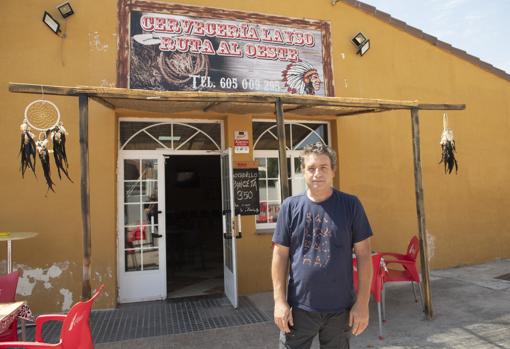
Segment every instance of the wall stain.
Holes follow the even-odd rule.
[[[62,311],[65,312],[69,310],[73,304],[73,300],[72,293],[70,290],[62,288],[62,289],[59,290],[59,293],[63,295],[64,299],[62,303]]]
[[[100,86],[103,87],[115,87],[115,83],[113,82],[109,82],[108,80],[104,79],[102,79],[100,83]]]
[[[28,296],[32,295],[33,290],[38,282],[42,282],[44,287],[47,289],[51,289],[53,287],[51,281],[60,277],[64,271],[68,269],[70,265],[70,262],[62,262],[53,264],[48,268],[36,268],[34,269],[29,266],[20,264],[16,265],[16,269],[23,269],[19,279],[17,289],[17,294],[24,296]]]
[[[89,45],[90,51],[94,51],[103,52],[107,51],[110,45],[102,43],[101,40],[100,36],[98,32],[94,32],[92,33],[88,33],[89,39]]]
[[[430,234],[427,229],[426,233],[427,237],[428,256],[428,261],[430,262],[434,256],[435,255],[436,245],[436,237],[431,234]]]

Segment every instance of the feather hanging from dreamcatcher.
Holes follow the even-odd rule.
[[[35,176],[36,154],[37,154],[35,141],[34,140],[34,135],[31,131],[27,123],[23,122],[20,126],[21,134],[21,139],[20,150],[19,155],[21,159],[20,169],[23,177],[27,168],[31,169]]]
[[[73,182],[69,175],[68,170],[68,163],[65,145],[66,143],[66,131],[61,122],[51,131],[51,136],[53,147],[53,155],[59,178],[61,179],[61,172],[63,172],[68,179]]]
[[[48,139],[44,137],[42,140],[38,140],[36,143],[38,155],[43,169],[43,173],[49,190],[55,192],[53,187],[54,183],[51,177],[50,162],[49,151],[47,147],[48,143]]]
[[[443,130],[440,141],[442,152],[440,164],[443,163],[445,173],[451,174],[452,170],[455,169],[456,174],[458,170],[458,165],[457,161],[455,157],[456,150],[455,141],[453,136],[453,132],[448,126],[448,117],[445,112],[443,115]]]

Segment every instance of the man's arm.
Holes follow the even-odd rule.
[[[288,273],[289,253],[289,248],[275,243],[273,247],[273,253],[271,269],[275,305],[274,310],[274,321],[280,330],[287,333],[290,332],[289,325],[293,326],[292,314],[286,299],[286,293]]]
[[[365,330],[368,325],[369,315],[369,303],[372,273],[371,249],[370,238],[364,240],[354,244],[354,251],[357,260],[358,278],[358,293],[356,302],[352,308],[350,314],[349,323],[352,328],[353,335],[359,335]]]

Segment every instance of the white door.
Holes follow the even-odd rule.
[[[236,241],[234,201],[233,179],[232,152],[232,148],[228,148],[221,156],[222,180],[222,200],[223,222],[223,241],[224,263],[224,286],[227,297],[235,308],[238,308],[237,274],[236,251]]]
[[[160,155],[131,155],[119,157],[118,175],[119,211],[118,256],[119,292],[119,302],[130,302],[161,299],[165,299],[167,294],[166,279],[165,209],[164,157]]]

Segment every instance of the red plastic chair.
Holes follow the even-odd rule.
[[[94,348],[89,325],[90,312],[94,301],[103,289],[105,285],[101,285],[90,299],[86,301],[81,301],[75,304],[67,314],[57,314],[41,315],[36,318],[35,342],[6,342],[0,343],[0,348],[8,348],[12,347],[21,348],[40,348],[79,349],[92,349]],[[43,325],[49,321],[62,321],[63,323],[59,342],[54,344],[43,342],[42,333]]]
[[[16,292],[19,277],[19,273],[17,271],[0,276],[0,302],[15,302]],[[17,320],[15,320],[6,330],[0,333],[0,342],[13,341],[18,341],[17,328]]]
[[[420,250],[419,245],[419,240],[417,236],[413,236],[410,241],[407,250],[405,254],[402,254],[390,252],[381,252],[387,267],[387,272],[384,276],[384,283],[391,282],[403,282],[407,281],[411,282],[412,287],[415,300],[415,302],[418,302],[416,295],[415,284],[416,282],[418,284],[420,295],[421,306],[423,309],[423,299],[421,286],[421,282],[416,263],[416,260]],[[395,265],[401,266],[399,270],[391,267]]]
[[[379,339],[383,340],[383,333],[382,324],[385,318],[385,312],[383,300],[384,286],[383,277],[384,279],[385,268],[381,261],[382,255],[379,253],[374,253],[371,257],[372,262],[373,274],[371,284],[371,288],[370,292],[374,299],[377,304],[378,309],[379,329]],[[356,292],[358,288],[357,258],[353,257],[353,281]],[[381,310],[381,305],[383,306]]]

